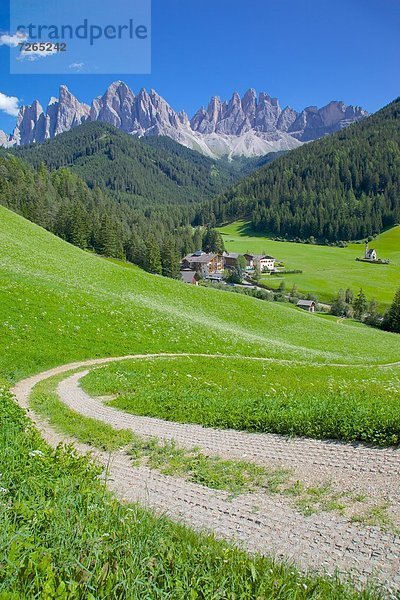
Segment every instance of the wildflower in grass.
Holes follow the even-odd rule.
[[[34,451],[30,451],[29,454],[30,457],[40,456],[44,456],[44,453],[42,451],[38,450],[32,450]]]

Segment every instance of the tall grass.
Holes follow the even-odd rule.
[[[322,365],[284,364],[247,360],[239,358],[180,357],[176,358],[158,358],[112,363],[93,370],[82,380],[83,387],[92,395],[118,395],[109,403],[115,407],[134,414],[158,417],[169,420],[187,423],[197,423],[205,426],[313,437],[366,442],[383,446],[400,444],[400,368],[335,367]]]
[[[99,471],[88,458],[76,456],[71,448],[59,448],[54,452],[42,441],[28,420],[3,387],[0,393],[0,425],[2,433],[0,440],[0,597],[5,600],[25,598],[30,600],[133,599],[221,599],[278,598],[283,599],[376,598],[379,594],[370,590],[358,593],[348,584],[340,583],[337,578],[302,575],[292,565],[278,564],[269,558],[253,557],[210,536],[195,533],[162,517],[158,518],[136,505],[119,504],[98,479]]]

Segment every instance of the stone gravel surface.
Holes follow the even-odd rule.
[[[91,452],[107,469],[107,484],[119,497],[128,501],[139,501],[144,505],[198,530],[213,531],[216,536],[230,540],[247,549],[293,561],[304,569],[333,573],[336,569],[343,573],[352,573],[359,585],[372,578],[383,584],[387,594],[394,598],[400,589],[400,538],[395,534],[381,531],[378,527],[367,527],[349,523],[347,519],[330,511],[305,517],[291,506],[287,498],[275,494],[257,493],[245,494],[232,498],[224,491],[214,490],[180,479],[163,475],[146,467],[134,467],[125,452],[103,453],[75,441],[76,449],[81,452]],[[88,396],[78,385],[84,371],[67,378],[59,384],[58,390],[62,401],[78,412],[105,422],[116,428],[130,429],[138,434],[174,440],[184,447],[200,446],[204,452],[230,458],[246,459],[266,466],[284,466],[295,470],[296,476],[305,481],[320,481],[327,478],[338,484],[374,495],[381,494],[388,498],[398,507],[399,491],[400,456],[398,451],[306,439],[292,439],[270,434],[252,434],[228,430],[207,429],[196,425],[185,425],[123,413]],[[121,359],[114,358],[64,365],[18,383],[13,390],[21,406],[28,409],[30,391],[37,382],[68,370]],[[61,441],[74,441],[58,434],[41,418],[29,411],[31,417],[49,443],[56,445]]]

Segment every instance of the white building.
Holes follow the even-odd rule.
[[[260,255],[244,254],[244,258],[246,259],[247,265],[251,268],[258,268],[261,272],[270,271],[275,271],[275,258],[271,256],[267,255]]]

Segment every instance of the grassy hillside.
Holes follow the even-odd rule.
[[[375,598],[374,592],[359,593],[333,579],[301,575],[291,566],[279,565],[266,558],[251,557],[227,545],[154,516],[142,508],[117,503],[98,479],[98,470],[84,458],[75,458],[69,450],[49,451],[6,392],[8,382],[54,365],[88,357],[169,351],[237,354],[303,360],[308,367],[311,362],[367,363],[395,361],[400,356],[400,336],[349,324],[344,326],[279,305],[207,289],[198,288],[145,273],[132,266],[115,263],[78,249],[0,206],[0,423],[1,500],[0,505],[0,555],[4,557],[0,577],[0,596],[6,598],[160,598],[195,599],[280,598],[284,599]]]
[[[134,267],[124,267],[75,248],[4,208],[0,206],[0,304],[1,340],[4,351],[0,359],[0,373],[12,379],[57,364],[80,358],[141,352],[186,351],[266,356],[323,362],[353,363],[398,361],[400,353],[400,336],[350,324],[341,327],[333,322],[296,311],[286,306],[203,288],[197,288],[146,273]]]
[[[364,256],[364,244],[350,244],[345,248],[301,244],[289,242],[277,242],[252,230],[250,223],[241,220],[219,229],[222,234],[227,250],[233,252],[247,252],[260,253],[265,252],[284,262],[285,268],[303,270],[302,274],[287,274],[283,278],[289,290],[295,283],[300,292],[316,294],[321,301],[329,302],[339,289],[350,287],[356,292],[362,287],[369,299],[375,298],[381,304],[387,306],[392,302],[394,294],[400,282],[400,226],[394,227],[378,236],[369,246],[377,249],[378,257],[390,259],[390,265],[369,264],[355,261],[356,257]],[[266,276],[265,280],[268,285],[277,288],[283,279]]]
[[[308,239],[311,235],[322,241],[355,240],[377,233],[400,222],[400,181],[398,175],[400,167],[400,98],[370,117],[334,134],[296,149],[257,171],[217,198],[199,211],[199,220],[202,213],[213,212],[221,223],[251,216],[253,227],[261,232],[294,238]]]

